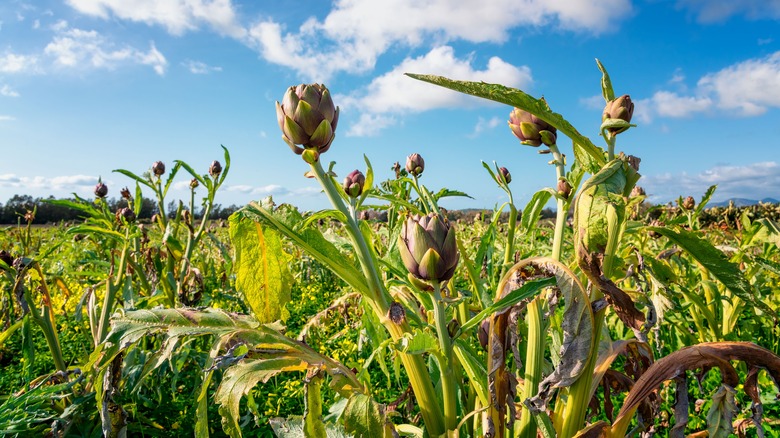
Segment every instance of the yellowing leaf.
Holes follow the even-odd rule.
[[[252,310],[256,319],[261,323],[267,323],[288,317],[285,305],[290,299],[290,291],[292,283],[292,278],[288,266],[290,256],[283,252],[281,239],[278,233],[271,229],[264,229],[259,223],[236,216],[230,216],[230,235],[235,251],[236,288],[244,294],[246,301]]]

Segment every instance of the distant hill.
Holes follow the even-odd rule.
[[[765,203],[776,204],[780,203],[777,199],[771,198],[764,198],[759,201],[750,199],[742,198],[731,198],[731,199],[719,202],[712,202],[707,205],[713,207],[727,207],[732,200],[735,207],[742,207],[744,206],[755,205],[759,203]]]

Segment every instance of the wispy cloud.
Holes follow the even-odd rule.
[[[212,72],[221,72],[223,67],[215,66],[211,66],[203,62],[199,61],[188,60],[182,63],[192,74],[208,74]]]
[[[88,31],[74,28],[61,30],[44,49],[44,54],[50,57],[56,67],[73,69],[85,67],[112,69],[124,63],[131,63],[151,66],[158,75],[163,75],[167,67],[167,60],[157,49],[152,42],[148,51],[144,51],[128,46],[117,47],[113,42],[96,31],[92,30]]]
[[[761,115],[771,108],[780,108],[780,51],[762,58],[750,59],[727,67],[719,71],[707,74],[700,78],[694,91],[687,95],[677,92],[659,91],[649,98],[639,99],[635,103],[639,121],[647,122],[656,117],[669,117],[673,118],[686,117],[702,112],[723,111],[745,116]]]
[[[675,174],[667,173],[643,177],[639,184],[645,188],[649,195],[652,202],[666,202],[679,196],[694,195],[702,195],[710,185],[718,185],[715,198],[721,200],[736,197],[755,199],[761,199],[767,197],[780,198],[780,165],[773,161],[753,163],[746,165],[725,165],[717,166],[696,174],[681,173]]]
[[[532,82],[531,73],[528,67],[517,67],[508,63],[497,57],[491,57],[484,69],[475,68],[472,57],[461,59],[457,58],[451,46],[440,46],[421,56],[413,58],[407,58],[389,72],[376,78],[367,86],[347,96],[339,96],[335,98],[346,112],[353,111],[361,111],[360,123],[373,122],[375,127],[356,126],[350,127],[348,135],[373,135],[380,129],[394,125],[398,120],[397,115],[419,112],[442,108],[469,107],[487,104],[489,102],[412,79],[404,75],[405,72],[418,73],[445,74],[465,80],[482,81],[493,83],[499,83],[518,88],[528,88]]]
[[[724,1],[702,0],[678,0],[677,3],[678,8],[685,9],[695,14],[698,21],[704,23],[708,23],[721,22],[733,16],[738,15],[744,16],[749,19],[780,19],[780,1],[776,0],[732,0]]]
[[[472,133],[467,137],[471,138],[475,138],[479,136],[483,132],[487,130],[494,129],[500,125],[502,121],[499,117],[494,117],[490,119],[486,119],[482,117],[479,117],[477,122]]]
[[[19,176],[15,174],[0,174],[0,187],[38,190],[42,189],[49,190],[64,190],[77,191],[92,190],[98,181],[98,176],[78,175],[72,175],[48,177],[40,176]]]
[[[424,2],[413,0],[388,0],[383,2],[360,1],[339,1],[323,20],[313,18],[306,21],[297,30],[291,31],[272,19],[263,19],[249,28],[248,40],[267,61],[291,68],[310,80],[325,80],[338,72],[358,73],[372,70],[378,57],[390,48],[399,46],[418,47],[435,41],[440,44],[461,40],[476,43],[490,42],[501,43],[508,39],[511,29],[521,26],[545,26],[548,31],[558,29],[597,34],[616,29],[615,23],[632,14],[631,0],[579,0],[559,1],[529,0],[520,2],[513,0],[497,0],[486,2],[479,0],[462,0],[455,8],[449,0],[432,0]]]
[[[205,25],[223,35],[227,35],[236,38],[243,38],[246,32],[244,28],[239,24],[235,8],[230,0],[142,0],[129,2],[125,0],[67,0],[68,4],[80,13],[105,19],[116,18],[165,27],[171,34],[181,35],[186,32],[196,30]]]
[[[15,117],[7,115],[0,115],[0,122],[7,121],[11,121],[15,120]]]
[[[31,55],[24,55],[7,52],[6,54],[0,56],[0,73],[21,73],[34,71],[37,68],[38,60],[37,56]]]
[[[228,186],[224,189],[228,192],[242,193],[242,194],[258,196],[313,196],[321,194],[321,189],[312,187],[307,187],[291,189],[280,185],[272,184],[263,186],[239,185]]]

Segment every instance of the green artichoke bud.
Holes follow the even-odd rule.
[[[521,140],[521,144],[537,147],[544,143],[545,145],[549,146],[556,143],[557,137],[557,130],[551,125],[532,114],[519,108],[514,108],[510,113],[509,126],[516,137]]]
[[[358,170],[355,170],[348,174],[345,178],[342,186],[346,194],[352,198],[356,198],[362,194],[365,182],[365,177],[363,173]]]
[[[326,152],[334,139],[339,115],[339,108],[334,106],[329,90],[322,84],[301,84],[296,87],[291,87],[287,90],[282,103],[276,102],[277,121],[283,133],[282,138],[296,154],[301,155],[305,149],[313,149],[320,154]]]
[[[164,163],[160,161],[157,161],[153,163],[152,167],[152,171],[155,176],[162,176],[165,172],[166,168]]]
[[[399,251],[405,266],[409,272],[411,280],[417,279],[429,283],[438,283],[451,279],[457,266],[459,259],[454,227],[444,218],[434,213],[430,213],[425,216],[412,216],[407,218],[402,227],[398,242]]]
[[[695,199],[691,196],[686,196],[688,197],[684,198],[680,204],[681,207],[686,210],[693,210],[695,207]]]
[[[209,168],[209,173],[212,177],[216,178],[217,177],[221,174],[222,170],[222,166],[220,162],[216,160],[214,160],[211,164]]]
[[[425,166],[424,160],[418,153],[414,153],[407,157],[406,166],[406,171],[414,176],[419,176],[423,173]]]
[[[94,194],[99,198],[103,198],[107,195],[108,191],[108,187],[103,183],[100,180],[96,186],[95,185]]]
[[[607,103],[603,112],[602,118],[602,122],[606,122],[609,119],[620,119],[630,124],[634,109],[634,105],[629,95],[623,95]],[[613,135],[616,135],[628,129],[628,126],[618,128],[611,128],[607,130]]]
[[[507,168],[505,167],[500,167],[499,170],[500,178],[507,184],[511,183],[512,179],[511,175]]]

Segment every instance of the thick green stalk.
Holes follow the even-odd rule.
[[[115,271],[117,279],[116,283],[112,282],[110,276],[106,282],[106,290],[98,328],[98,337],[94,339],[95,345],[102,343],[108,333],[109,324],[109,320],[112,313],[117,292],[123,284],[122,280],[125,274],[127,257],[128,257],[129,247],[127,242],[129,238],[129,229],[126,233],[125,242],[122,252],[119,264]]]
[[[527,305],[526,323],[528,328],[528,335],[525,364],[523,390],[521,400],[525,400],[534,396],[538,393],[538,387],[541,380],[546,340],[543,324],[543,312],[541,299],[537,297]],[[523,438],[535,438],[537,433],[537,427],[530,410],[523,408],[520,419],[515,425],[515,436]]]
[[[311,164],[312,171],[334,207],[347,217],[347,230],[353,243],[364,274],[369,284],[369,290],[366,296],[370,305],[379,319],[388,331],[393,340],[398,340],[406,333],[410,333],[411,329],[408,322],[404,321],[400,324],[393,323],[388,316],[389,308],[388,295],[367,245],[358,225],[345,205],[329,176],[327,176],[319,161]],[[429,376],[427,368],[421,356],[400,353],[400,357],[408,376],[429,435],[433,437],[437,437],[445,433],[444,417],[441,408],[438,403],[435,390]]]
[[[510,214],[509,218],[507,234],[507,241],[505,249],[503,264],[500,277],[501,279],[506,272],[513,264],[514,244],[517,220],[518,212],[513,202],[513,198],[510,192],[509,197]]]
[[[552,258],[559,261],[561,260],[562,247],[564,228],[567,214],[566,201],[559,197],[557,200],[557,206],[553,245]],[[556,171],[556,183],[565,177],[565,167],[564,158],[555,144],[552,144],[549,148],[554,158],[554,163]]]
[[[444,407],[445,426],[448,432],[453,431],[457,428],[458,421],[457,406],[457,385],[454,378],[453,367],[452,340],[448,331],[445,309],[441,298],[440,287],[438,284],[433,284],[434,290],[433,295],[435,324],[441,352],[440,368]]]
[[[50,296],[40,266],[36,264],[35,268],[38,272],[45,297],[43,311],[42,315],[37,308],[28,288],[24,288],[24,295],[29,307],[34,320],[39,325],[43,332],[49,348],[56,368],[60,371],[67,371],[67,366],[64,360],[62,351],[50,311]]]

